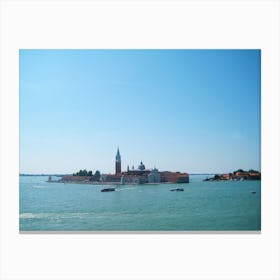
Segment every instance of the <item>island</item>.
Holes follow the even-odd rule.
[[[189,174],[185,172],[181,172],[177,171],[176,172],[168,171],[160,171],[155,167],[150,169],[146,169],[145,164],[141,161],[137,169],[133,165],[131,169],[128,165],[126,171],[122,171],[121,164],[121,158],[120,153],[118,148],[115,161],[115,174],[101,174],[99,170],[94,173],[85,169],[69,175],[62,176],[60,180],[53,181],[51,177],[49,178],[47,182],[74,183],[106,185],[131,184],[150,184],[173,183],[189,183]]]
[[[218,174],[214,175],[214,177],[204,179],[204,181],[228,181],[234,180],[234,181],[253,180],[261,180],[261,173],[258,171],[251,169],[247,171],[244,171],[243,169],[239,169],[231,173],[222,174]]]

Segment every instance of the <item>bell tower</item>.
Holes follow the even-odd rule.
[[[116,156],[115,167],[115,172],[116,176],[117,174],[121,174],[121,158],[119,150],[119,148],[118,148]]]

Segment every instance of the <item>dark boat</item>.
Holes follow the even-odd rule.
[[[102,189],[101,192],[108,192],[115,191],[115,188],[104,188],[106,189]]]
[[[176,188],[174,189],[169,190],[171,191],[184,191],[184,189],[182,188]]]
[[[251,191],[252,194],[256,194],[256,191]]]

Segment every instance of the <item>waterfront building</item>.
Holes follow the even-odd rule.
[[[161,182],[176,183],[189,183],[189,174],[187,173],[176,172],[164,171],[165,172],[160,172],[161,180]]]
[[[168,183],[189,183],[189,176],[187,173],[173,172],[168,171],[160,172],[156,168],[152,169],[147,169],[142,161],[140,163],[136,170],[133,165],[131,170],[127,165],[127,171],[121,171],[121,156],[118,147],[115,162],[115,174],[102,174],[101,179],[102,182],[126,184],[136,184],[155,183],[159,183],[163,182]]]
[[[145,166],[141,160],[139,167],[138,165],[138,169],[134,169],[134,166],[132,170],[131,171],[128,167],[127,172],[123,172],[121,173],[125,175],[126,176],[147,176],[151,171],[146,169]]]
[[[101,181],[104,182],[115,183],[119,183],[121,179],[121,174],[102,174],[101,177]]]
[[[152,169],[150,173],[148,175],[148,182],[151,183],[160,183],[161,178],[160,177],[160,172],[159,174],[158,169],[154,168],[155,169]]]
[[[211,178],[207,178],[203,181],[211,181],[230,180],[261,180],[261,173],[258,171],[251,170],[247,171],[240,170],[236,171],[232,172],[234,173],[221,174],[217,174],[213,177]]]
[[[239,179],[250,180],[260,180],[261,178],[261,174],[260,172],[252,171],[254,172],[247,171],[249,172],[243,171],[238,171],[234,173],[235,177],[235,178],[239,180]]]
[[[148,182],[147,180],[147,176],[143,175],[123,175],[122,180],[122,184],[144,184]]]
[[[122,173],[121,168],[121,156],[118,147],[117,152],[115,159],[115,174],[102,174],[99,179],[95,179],[93,175],[87,175],[79,176],[75,174],[71,175],[66,175],[61,178],[60,182],[65,182],[90,183],[99,181],[103,184],[134,184],[157,183],[189,183],[189,175],[186,173],[165,171],[160,173],[157,168],[151,169],[147,169],[142,161],[139,163],[138,169],[134,169],[133,165],[131,170],[127,165],[127,171]],[[251,177],[249,178],[260,178],[260,173],[250,173]],[[244,171],[242,174],[236,174],[245,177]],[[51,182],[51,177],[49,177],[49,182]]]
[[[151,171],[150,170],[146,170],[145,166],[141,160],[139,167],[138,165],[138,169],[134,169],[134,167],[131,171],[128,166],[127,171],[128,172],[122,172],[123,178],[124,176],[123,182],[127,184],[127,183],[136,184],[144,184],[148,182],[148,175]]]

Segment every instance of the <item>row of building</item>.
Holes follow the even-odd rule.
[[[223,174],[221,176],[221,180],[235,180],[233,179],[240,180],[261,180],[261,173],[256,171],[251,172],[249,171],[238,171],[233,173]]]
[[[125,184],[135,184],[158,183],[189,183],[189,174],[187,173],[176,172],[164,171],[160,172],[157,168],[150,169],[146,169],[146,168],[142,161],[141,162],[137,169],[127,167],[127,171],[122,171],[121,164],[121,158],[120,153],[118,148],[115,163],[115,174],[101,174],[101,182],[111,182]]]
[[[247,180],[261,180],[261,173],[257,171],[251,170],[253,171],[245,171],[241,170],[243,171],[236,171],[232,173],[221,174],[217,174],[213,177],[211,178],[207,178],[203,181],[211,181],[236,180],[240,181]]]

